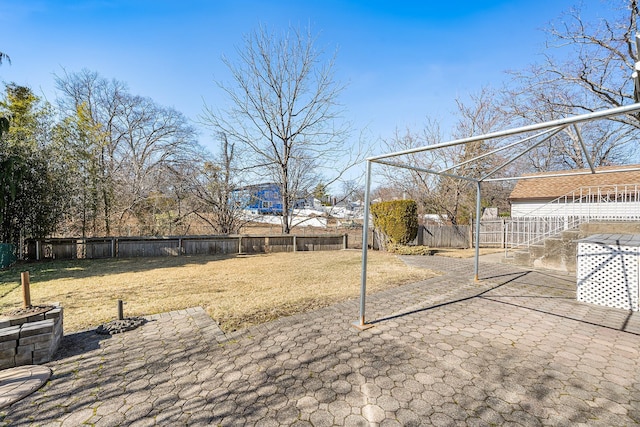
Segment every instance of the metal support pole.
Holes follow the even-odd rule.
[[[475,251],[474,274],[474,280],[479,282],[479,255],[480,233],[480,227],[481,205],[481,182],[479,180],[477,184],[476,217],[475,243]]]
[[[587,122],[593,120],[639,111],[640,111],[640,101],[633,104],[584,114],[525,126],[517,128],[484,134],[431,145],[427,149],[431,150],[463,144],[478,141],[482,141],[540,130],[582,122]],[[376,156],[366,159],[369,161],[375,161],[423,151],[428,147],[424,146]]]
[[[592,160],[589,154],[589,152],[586,146],[582,137],[582,135],[579,128],[578,127],[574,122],[573,127],[574,129],[578,138],[582,151],[589,165],[589,167],[592,173],[595,173],[595,168]]]
[[[122,320],[124,319],[123,310],[123,301],[121,300],[117,300],[117,316],[118,320]]]
[[[369,223],[370,205],[371,170],[372,162],[367,160],[366,167],[366,181],[365,188],[364,211],[364,216],[362,242],[362,258],[361,281],[360,310],[359,308],[359,321],[352,323],[356,328],[363,330],[372,326],[370,325],[366,325],[365,318],[366,292],[367,255],[368,253],[368,237]]]

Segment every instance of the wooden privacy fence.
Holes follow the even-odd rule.
[[[421,225],[418,231],[417,244],[437,248],[470,248],[470,226],[436,225]]]
[[[319,235],[305,236],[285,235],[263,236],[240,235],[226,236],[145,237],[72,238],[31,239],[26,242],[25,258],[33,260],[52,259],[82,259],[152,257],[190,255],[209,255],[246,254],[283,252],[337,250],[346,249],[348,243],[347,234],[343,235]]]
[[[436,225],[419,225],[418,232],[416,239],[409,245],[422,245],[434,248],[470,248],[470,226]],[[372,234],[372,245],[375,250],[380,249],[382,236],[376,232]]]

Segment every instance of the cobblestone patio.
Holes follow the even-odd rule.
[[[50,381],[40,390],[4,410],[0,418],[7,425],[182,425],[205,426],[213,425],[382,426],[455,425],[571,426],[576,425],[626,426],[640,424],[640,314],[579,303],[575,299],[575,277],[560,274],[525,270],[506,265],[481,263],[480,282],[471,281],[473,261],[433,257],[402,257],[409,264],[441,271],[444,275],[367,297],[367,319],[376,327],[360,332],[350,325],[358,317],[358,301],[353,300],[313,312],[286,318],[226,336],[200,307],[148,317],[149,322],[136,330],[109,337],[89,332],[66,335],[56,360],[47,364],[54,371]]]

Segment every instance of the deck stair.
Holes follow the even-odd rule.
[[[640,234],[640,221],[599,221],[595,222],[582,223],[579,227],[563,231],[553,236],[548,237],[541,242],[531,245],[526,249],[515,251],[511,258],[505,258],[502,262],[529,267],[569,272],[575,272],[576,268],[577,241],[594,234]]]
[[[581,224],[596,221],[640,221],[640,184],[621,184],[617,185],[585,186],[580,187],[541,206],[534,210],[527,212],[526,216],[513,218],[514,226],[517,230],[508,243],[508,248],[527,248],[532,245],[541,244],[545,239],[557,237],[562,231],[578,228]]]

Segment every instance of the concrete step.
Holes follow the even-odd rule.
[[[575,271],[575,255],[577,243],[575,241],[579,232],[576,230],[572,230],[561,233],[557,236],[545,239],[542,245],[537,245],[531,252],[531,264],[533,267],[553,270],[566,271]]]
[[[531,245],[529,248],[529,253],[531,258],[534,259],[544,256],[545,250],[545,246],[542,242],[542,244]]]
[[[562,238],[558,237],[551,237],[544,240],[544,248],[545,256],[558,256],[563,252],[563,248],[565,244],[565,242]]]
[[[504,262],[529,267],[536,267],[555,270],[571,272],[575,272],[576,268],[577,240],[590,235],[599,233],[610,234],[640,234],[640,222],[626,222],[604,221],[599,223],[593,222],[581,224],[578,229],[566,230],[537,244],[530,246],[529,250],[521,250],[513,253],[511,260],[506,260]]]
[[[518,265],[515,256],[516,251],[512,250],[509,250],[507,256],[501,258],[501,263],[505,264],[514,265]]]
[[[514,260],[515,264],[525,266],[531,266],[531,255],[529,251],[519,251],[514,253]]]
[[[574,241],[580,238],[580,230],[574,229],[570,230],[566,230],[560,233],[562,240],[569,242]]]

